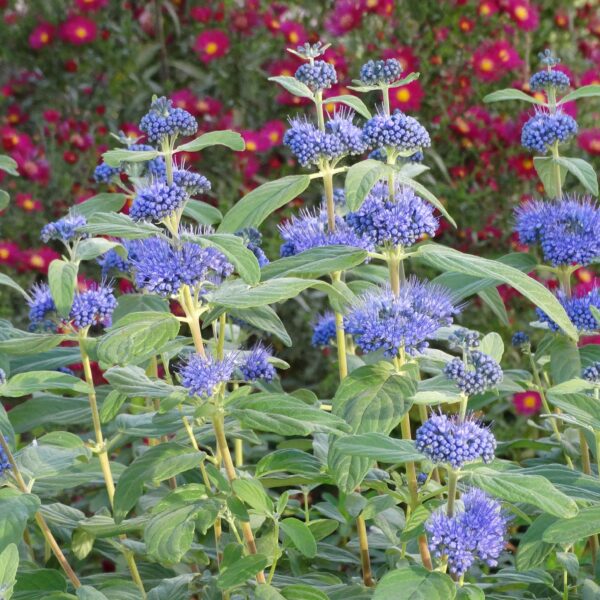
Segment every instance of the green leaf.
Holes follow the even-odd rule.
[[[157,485],[162,481],[199,466],[205,455],[203,452],[196,452],[185,446],[170,442],[149,448],[143,455],[136,459],[124,470],[119,479],[114,498],[114,518],[116,523],[120,523],[134,506],[141,495],[145,484]]]
[[[257,600],[285,600],[285,597],[280,594],[275,588],[270,585],[266,584],[261,584],[256,587],[255,595]]]
[[[235,494],[244,502],[260,514],[267,515],[272,514],[274,509],[272,501],[266,493],[261,483],[254,479],[246,478],[242,479],[238,479],[232,482],[232,488]]]
[[[55,371],[30,371],[32,372],[21,373],[12,377],[2,386],[0,386],[0,395],[6,397],[19,397],[42,391],[73,392],[77,392],[87,394],[89,389],[87,383],[72,375]]]
[[[494,332],[490,332],[483,337],[480,343],[478,350],[494,358],[497,362],[501,362],[504,351],[504,344],[501,336]]]
[[[305,191],[310,183],[310,177],[306,175],[295,175],[268,182],[254,189],[246,195],[227,212],[218,228],[218,233],[234,233],[239,230],[248,227],[258,227],[271,213],[287,204]]]
[[[89,219],[96,213],[109,213],[121,211],[129,195],[121,193],[108,193],[104,192],[96,195],[78,204],[73,205],[70,210],[74,213],[79,214]]]
[[[283,472],[313,476],[319,475],[321,468],[321,464],[317,458],[306,452],[296,449],[291,448],[289,449],[281,449],[270,452],[260,459],[256,466],[255,473],[256,477],[262,477],[274,473]]]
[[[420,453],[415,449],[414,442],[390,437],[386,434],[380,433],[365,433],[340,438],[336,443],[336,449],[341,453],[347,455],[367,458],[374,461],[385,463],[402,463],[425,460],[426,457]]]
[[[387,86],[391,89],[403,86],[408,84],[420,77],[420,72],[414,72],[409,74],[405,77]],[[364,93],[372,91],[381,90],[380,86],[376,85],[363,85],[360,80],[352,80],[357,85],[347,86],[352,90]]]
[[[243,137],[237,132],[230,130],[220,130],[218,131],[212,131],[201,135],[195,139],[179,146],[175,148],[175,152],[197,152],[207,147],[218,145],[226,146],[228,148],[235,151],[243,151],[245,148],[245,143]]]
[[[494,470],[487,467],[477,467],[465,472],[465,476],[471,484],[482,489],[494,496],[510,502],[523,502],[537,507],[547,513],[559,517],[573,518],[578,512],[578,507],[573,499],[557,489],[546,478],[536,475],[527,475],[517,470],[504,472]]]
[[[106,595],[92,587],[88,585],[84,585],[76,590],[76,593],[78,600],[110,600]]]
[[[31,333],[13,329],[9,331],[11,338],[0,340],[0,352],[13,356],[19,356],[42,353],[55,347],[65,340],[67,336],[49,333],[44,334]]]
[[[485,600],[485,595],[483,590],[471,584],[466,584],[459,588],[457,593],[456,600]]]
[[[545,102],[522,91],[517,89],[502,89],[504,90],[499,90],[485,96],[482,100],[486,103],[511,100],[518,100],[545,106]]]
[[[118,297],[117,302],[117,306],[112,315],[112,322],[113,326],[118,325],[121,319],[131,313],[142,312],[146,311],[153,312],[159,312],[170,313],[170,308],[167,300],[163,298],[150,294],[143,294],[127,293]]]
[[[17,162],[11,157],[7,155],[0,155],[0,170],[1,170],[11,175],[15,176],[19,175],[17,170],[18,166]]]
[[[282,86],[288,92],[295,96],[313,99],[314,95],[310,88],[294,77],[288,76],[275,76],[268,79]]]
[[[114,149],[103,153],[104,162],[111,167],[119,167],[122,162],[131,162],[135,163],[148,161],[158,157],[160,153],[156,150],[142,151],[135,151],[123,149]]]
[[[150,223],[144,222],[136,222],[127,215],[118,213],[100,212],[92,215],[88,220],[87,224],[81,230],[94,236],[99,235],[107,235],[120,238],[129,239],[140,239],[152,236],[156,236],[162,233],[161,229]]]
[[[536,171],[542,182],[545,190],[548,195],[552,197],[556,197],[561,193],[561,189],[565,181],[567,170],[564,166],[560,165],[559,166],[561,186],[559,189],[557,179],[555,158],[551,157],[534,157],[534,164]]]
[[[371,114],[368,108],[363,101],[359,98],[355,96],[349,95],[340,95],[342,96],[329,97],[325,99],[325,103],[341,103],[346,105],[353,109],[357,113],[366,119],[370,119],[372,115]]]
[[[57,309],[58,314],[63,317],[68,317],[70,311],[72,306],[75,293],[76,281],[78,269],[76,264],[58,259],[54,259],[50,264],[48,272],[48,281],[53,299]]]
[[[569,93],[562,98],[558,103],[559,105],[576,100],[581,98],[590,97],[595,97],[600,96],[600,84],[594,84],[590,85],[583,86]]]
[[[553,383],[559,384],[580,376],[582,369],[577,344],[571,340],[562,336],[555,336],[549,348],[551,358],[550,367]]]
[[[282,258],[272,262],[264,267],[261,275],[263,281],[280,277],[296,277],[317,278],[338,271],[344,271],[364,262],[368,255],[365,250],[344,246],[325,246],[310,249],[293,256]]]
[[[30,494],[25,494],[17,490],[10,488],[2,488],[0,491],[0,548],[4,548],[10,544],[18,544],[21,542],[24,530],[29,519],[33,518],[40,506],[40,501],[37,496]]]
[[[388,170],[386,165],[380,161],[372,159],[368,159],[363,161],[356,163],[349,168],[346,174],[345,185],[345,193],[346,201],[349,211],[357,211],[362,204],[365,198],[377,182],[385,176]]]
[[[91,260],[98,257],[115,248],[122,248],[121,243],[103,238],[88,238],[78,243],[73,259],[78,261],[85,260]],[[124,248],[121,252],[125,253]]]
[[[554,545],[544,541],[543,536],[548,528],[557,521],[557,518],[546,514],[542,514],[536,518],[534,522],[529,526],[521,538],[519,542],[516,559],[516,566],[519,571],[527,571],[534,568],[543,566],[546,559],[554,548]]]
[[[180,324],[176,317],[169,313],[144,311],[130,314],[119,320],[118,325],[110,328],[105,335],[100,338],[97,347],[98,358],[102,361],[112,364],[118,364],[133,362],[137,359],[160,352],[160,348],[178,335]]]
[[[561,409],[561,411],[574,418],[577,424],[594,432],[600,431],[600,405],[594,397],[583,393],[575,394],[559,394],[553,393],[548,395],[549,402],[555,406]]]
[[[147,596],[147,600],[189,600],[190,596],[190,582],[193,577],[193,574],[185,574],[167,579],[163,579],[159,585],[149,591]],[[140,597],[137,595],[136,599]]]
[[[14,281],[7,275],[0,273],[0,285],[7,286],[17,291],[27,300],[31,299],[30,298],[29,294],[18,284]]]
[[[344,419],[350,426],[353,433],[377,433],[388,434],[395,428],[412,405],[412,398],[416,392],[417,384],[408,369],[398,372],[390,363],[382,361],[374,365],[367,365],[354,370],[341,383],[332,401],[332,414]],[[338,451],[337,444],[343,437],[330,443],[328,458],[328,466],[338,485],[344,492],[351,493],[362,481],[373,461],[369,458],[357,456],[349,456]]]
[[[265,556],[258,554],[253,554],[241,558],[230,565],[223,566],[217,580],[217,587],[221,590],[228,590],[241,585],[261,571],[267,566],[268,562]]]
[[[111,422],[117,415],[120,409],[128,397],[117,390],[112,390],[108,395],[103,402],[99,412],[100,420],[103,424]]]
[[[248,309],[229,309],[231,316],[236,317],[242,320],[261,331],[275,336],[283,342],[288,347],[292,345],[292,341],[283,323],[274,310],[269,306],[264,306]]]
[[[402,590],[402,600],[453,600],[456,595],[456,587],[450,576],[437,572],[429,571],[419,566],[409,566],[389,572],[379,581],[372,600],[397,600],[399,591]]]
[[[328,596],[320,590],[312,586],[301,584],[293,584],[285,587],[281,592],[286,600],[329,600]]]
[[[441,270],[461,272],[473,276],[487,278],[510,285],[541,309],[570,337],[575,340],[579,339],[577,331],[571,322],[562,306],[551,292],[541,284],[515,268],[497,261],[467,254],[429,242],[419,248],[419,255],[425,258],[429,264]]]
[[[183,215],[190,218],[203,225],[213,225],[221,222],[223,217],[221,212],[215,207],[205,202],[193,199],[189,199],[186,203],[183,210]]]
[[[337,433],[349,430],[348,426],[341,418],[324,411],[320,408],[312,406],[290,395],[274,393],[259,393],[237,400],[228,407],[231,415],[238,419],[244,426],[261,431],[268,431],[287,436],[307,436],[315,432]]]
[[[4,190],[0,190],[0,211],[4,211],[9,205],[10,201],[10,197],[8,193]]]
[[[16,544],[10,543],[0,554],[0,592],[2,595],[3,600],[9,600],[12,596],[14,586],[16,582],[16,575],[19,563],[19,553]]]
[[[598,185],[598,180],[593,166],[584,160],[579,158],[558,157],[553,159],[556,163],[565,168],[577,178],[587,191],[597,197],[599,192]]]
[[[295,547],[305,556],[309,558],[315,558],[317,551],[317,545],[314,537],[309,527],[304,522],[294,518],[288,518],[281,521],[280,525],[282,530],[290,539]]]
[[[542,535],[544,541],[551,544],[560,544],[563,546],[567,546],[591,536],[600,533],[600,505],[581,509],[578,514],[571,518],[561,519],[550,525]]]

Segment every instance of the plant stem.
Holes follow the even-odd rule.
[[[362,515],[358,515],[356,520],[358,533],[362,570],[363,582],[368,587],[374,586],[374,581],[372,575],[370,560],[369,549],[366,525],[364,517]]]
[[[381,88],[382,94],[383,106],[385,115],[390,115],[390,107],[389,88],[386,86],[382,86],[382,90]]]
[[[561,170],[560,166],[556,161],[556,159],[560,158],[558,146],[558,141],[551,146],[552,155],[553,159],[553,169],[555,181],[556,191],[555,199],[559,199],[562,198],[562,183]]]
[[[568,581],[568,574],[567,570],[563,566],[563,592],[562,596],[563,600],[568,600],[569,596]]]
[[[592,471],[588,445],[584,430],[580,429],[579,434],[580,448],[582,460],[582,470],[587,475],[592,475]],[[598,550],[598,535],[594,535],[589,537],[589,542],[592,555],[592,563],[595,567]]]
[[[50,548],[67,576],[73,585],[75,589],[80,588],[82,584],[70,565],[40,512],[35,513],[35,520],[42,533],[46,543]],[[10,464],[12,474],[21,492],[26,493],[30,492],[22,476],[11,451],[2,433],[0,433],[0,444]]]
[[[448,482],[448,490],[447,513],[447,517],[453,517],[454,515],[455,502],[457,493],[457,485],[459,477],[459,471],[450,468],[447,470]]]
[[[562,266],[557,269],[557,275],[561,289],[567,297],[571,297],[572,294],[571,289],[571,271],[569,267]]]

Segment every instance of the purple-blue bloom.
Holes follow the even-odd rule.
[[[69,317],[73,324],[78,328],[83,328],[91,325],[100,324],[106,326],[110,326],[112,314],[117,305],[117,301],[110,286],[105,284],[94,285],[82,292],[76,293],[70,313]]]
[[[298,68],[295,74],[295,78],[314,92],[330,88],[333,84],[337,83],[337,75],[333,65],[323,60],[317,60],[312,63],[304,63]]]
[[[261,247],[262,240],[262,236],[258,230],[252,226],[248,228],[244,228],[236,232],[235,235],[242,238],[247,248],[253,253],[257,260],[259,265],[261,268],[267,265],[270,261],[264,252]]]
[[[329,311],[319,316],[313,327],[312,345],[316,347],[323,347],[328,345],[332,342],[336,340],[336,322],[334,313]]]
[[[370,240],[377,246],[382,246],[387,244],[406,247],[411,246],[424,236],[434,236],[438,227],[438,220],[435,216],[433,207],[416,195],[411,188],[398,185],[396,189],[395,198],[390,201],[388,185],[380,181],[374,186],[359,209],[346,215],[345,220],[358,234]]]
[[[479,420],[469,417],[462,420],[456,415],[450,416],[443,414],[434,414],[417,430],[415,444],[418,451],[426,455],[435,464],[448,464],[454,469],[459,469],[465,464],[479,460],[488,463],[493,460],[497,442],[489,429],[483,426]]]
[[[451,347],[462,348],[466,350],[470,350],[479,346],[480,344],[480,332],[470,330],[463,328],[455,330],[448,338],[448,341]]]
[[[441,508],[432,514],[425,525],[433,555],[438,559],[447,558],[449,571],[458,576],[463,576],[476,561],[483,562],[489,566],[496,566],[499,557],[505,547],[508,521],[508,517],[502,510],[500,503],[477,488],[472,488],[461,497],[463,509],[450,518]]]
[[[366,150],[366,145],[363,139],[362,129],[353,124],[354,112],[342,109],[335,111],[334,115],[326,122],[325,127],[328,133],[336,136],[340,141],[345,154],[354,155],[358,155],[363,154]]]
[[[105,163],[102,163],[95,168],[93,177],[96,183],[109,183],[115,176],[119,175],[120,171],[119,167],[112,167]]]
[[[388,288],[364,294],[350,311],[345,319],[345,330],[354,336],[356,342],[365,353],[383,350],[385,355],[392,357],[397,356],[402,346],[409,355],[423,351],[428,345],[427,340],[433,337],[440,327],[450,325],[454,315],[459,312],[452,302],[450,292],[445,288],[429,282],[423,282],[411,277],[401,288],[398,297]]]
[[[190,136],[197,132],[197,123],[194,117],[188,112],[180,108],[173,108],[172,101],[164,97],[160,97],[152,102],[149,112],[143,116],[140,122],[140,129],[147,134],[149,141],[154,142],[160,142],[167,136],[173,136],[177,135]]]
[[[290,120],[291,127],[286,132],[283,139],[284,144],[288,146],[301,165],[305,167],[318,164],[321,159],[333,160],[341,157],[346,152],[344,144],[338,135],[321,131],[312,123],[306,120],[306,118],[299,117]]]
[[[204,357],[197,354],[192,354],[186,363],[181,366],[179,372],[182,385],[188,390],[190,396],[210,397],[217,386],[228,381],[231,377],[236,365],[235,355],[227,355],[223,360],[219,360],[210,355]]]
[[[66,243],[77,237],[84,238],[88,235],[77,233],[77,229],[85,226],[87,222],[85,218],[81,215],[75,214],[68,214],[68,215],[54,222],[49,223],[44,226],[41,231],[41,240],[46,243],[52,240],[58,240]]]
[[[157,181],[139,191],[134,199],[129,212],[131,218],[137,221],[142,220],[154,220],[158,221],[171,214],[182,206],[188,197],[186,189],[175,184],[169,184]]]
[[[123,273],[129,273],[130,265],[128,259],[122,257],[115,249],[111,249],[97,259],[97,263],[101,266],[102,277],[106,277],[110,272],[115,271]]]
[[[276,375],[275,367],[269,361],[271,355],[270,351],[258,342],[244,358],[239,367],[245,381],[256,381],[261,379],[268,382],[273,380]]]
[[[592,313],[590,307],[593,306],[600,310],[600,288],[596,287],[587,293],[580,296],[567,297],[562,291],[558,291],[556,295],[574,326],[581,332],[592,332],[600,329],[600,324]],[[558,331],[560,327],[542,310],[536,307],[536,311],[541,321],[548,324],[551,330]]]
[[[41,324],[56,312],[56,307],[48,284],[44,283],[41,284],[35,283],[30,290],[30,300],[28,300],[29,312],[29,318],[32,324],[35,325]]]
[[[184,242],[179,246],[174,246],[167,240],[157,237],[137,241],[132,244],[134,257],[130,251],[130,261],[133,271],[135,284],[138,289],[142,289],[167,297],[177,294],[181,286],[185,284],[194,287],[204,282],[219,280],[230,275],[233,271],[233,267],[221,252],[211,247],[204,248],[192,242]]]
[[[173,180],[174,184],[184,189],[189,196],[206,193],[211,190],[211,183],[206,177],[198,173],[179,168],[174,170],[173,175]]]
[[[401,152],[417,151],[431,145],[431,139],[426,129],[415,119],[397,109],[390,115],[378,114],[368,120],[363,129],[363,138],[368,147],[372,149],[378,149],[382,147],[389,147]]]
[[[4,473],[12,468],[8,458],[2,446],[0,446],[0,477],[4,476]],[[0,383],[4,383],[4,381],[0,382]],[[1,433],[0,431],[0,435],[4,435]]]
[[[567,141],[577,133],[578,129],[576,121],[570,116],[559,110],[553,114],[539,109],[524,125],[522,130],[521,141],[522,145],[527,149],[542,154],[546,154],[551,146],[556,142],[562,143]]]
[[[526,333],[522,331],[517,331],[512,337],[511,343],[514,347],[519,348],[529,343],[530,339]]]
[[[546,261],[554,266],[587,265],[600,256],[600,210],[596,202],[588,197],[580,199],[566,197],[555,202],[531,201],[525,203],[516,209],[516,230],[522,243],[527,244],[539,243]]]
[[[600,362],[595,362],[583,369],[582,374],[583,379],[587,381],[596,385],[600,385]]]
[[[159,179],[165,176],[166,172],[166,166],[164,158],[161,155],[148,161],[141,163],[134,163],[137,165],[143,165],[148,174]],[[127,149],[131,151],[150,151],[155,149],[152,146],[145,144],[131,144]],[[124,165],[121,162],[121,167]]]
[[[553,69],[549,70],[545,69],[532,75],[529,82],[532,91],[540,91],[548,88],[567,89],[570,85],[570,80],[567,74],[561,71]]]
[[[370,60],[361,67],[360,72],[360,82],[366,85],[372,86],[384,84],[388,85],[399,79],[403,70],[401,64],[397,59],[392,58],[384,60]]]
[[[462,392],[467,395],[471,395],[481,393],[496,386],[503,378],[503,373],[499,364],[490,356],[482,352],[476,350],[467,353],[467,365],[459,358],[455,358],[446,364],[444,371],[445,376],[454,381]]]

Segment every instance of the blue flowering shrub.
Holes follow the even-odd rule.
[[[375,103],[371,108],[357,96],[341,95],[324,103],[323,92],[338,80],[334,66],[319,59],[327,46],[306,44],[292,51],[305,61],[294,76],[273,79],[288,92],[309,101],[307,115],[292,119],[284,140],[299,163],[299,173],[257,186],[223,215],[201,198],[212,187],[208,176],[185,169],[183,156],[220,146],[242,152],[243,138],[230,130],[208,132],[181,144],[198,130],[193,116],[164,98],[155,98],[140,124],[151,145],[120,139],[122,146],[106,152],[95,178],[119,189],[73,206],[67,215],[43,227],[41,238],[62,250],[50,265],[48,280],[26,290],[2,274],[5,292],[20,295],[30,311],[27,330],[0,322],[0,514],[0,593],[3,598],[268,600],[596,598],[600,590],[594,579],[600,529],[600,487],[597,467],[600,444],[600,354],[576,341],[600,328],[600,292],[594,287],[580,297],[570,293],[573,269],[599,260],[598,207],[591,197],[562,196],[561,186],[568,171],[595,196],[598,184],[582,161],[561,157],[558,150],[577,127],[559,110],[570,81],[553,71],[554,59],[546,53],[546,70],[532,77],[532,88],[546,90],[547,102],[510,90],[494,94],[491,100],[528,98],[541,106],[523,128],[523,145],[544,154],[535,161],[550,199],[531,200],[516,212],[516,231],[541,257],[516,252],[494,261],[446,248],[433,241],[441,219],[457,224],[430,188],[422,152],[432,141],[424,124],[389,105],[390,91],[416,80],[393,59],[365,63],[353,89]],[[313,314],[312,344],[335,356],[337,387],[331,398],[319,398],[311,388],[293,388],[278,374],[289,366],[277,351],[294,343],[277,311],[285,301]],[[505,346],[497,332],[477,332],[461,325],[475,295],[505,321],[496,286],[512,286],[535,306],[529,331],[513,334],[512,361],[524,359],[524,369],[502,369]],[[507,395],[527,390],[539,394],[544,410],[535,423],[536,439],[496,440],[494,417]],[[311,187],[322,201],[279,224],[280,255],[268,257],[261,247],[260,225],[273,213]],[[525,272],[537,269],[557,276],[556,294]],[[600,94],[593,85],[570,93],[569,99]],[[319,296],[329,307],[319,315],[310,302]]]

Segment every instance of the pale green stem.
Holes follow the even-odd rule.
[[[457,485],[459,477],[459,471],[450,468],[447,470],[448,484],[448,490],[447,513],[447,517],[453,517],[455,510],[455,502],[457,494]]]

